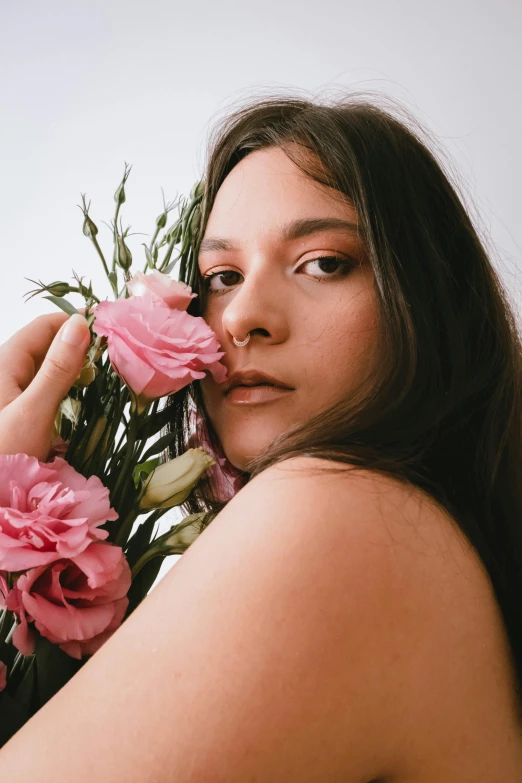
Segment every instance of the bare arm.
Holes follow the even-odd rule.
[[[68,779],[80,783],[160,782],[243,783],[247,781],[348,783],[376,778],[396,751],[394,733],[402,712],[408,663],[401,654],[405,637],[418,617],[396,610],[407,594],[413,612],[411,578],[375,510],[379,504],[358,479],[307,478],[305,473],[288,474],[272,467],[245,487],[203,533],[143,603],[68,684],[47,703],[0,751],[0,777],[13,783],[48,783]]]

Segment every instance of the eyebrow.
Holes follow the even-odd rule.
[[[279,236],[282,241],[287,242],[301,238],[318,232],[330,230],[335,230],[347,232],[359,236],[362,232],[361,228],[357,224],[337,218],[331,217],[327,218],[310,218],[298,219],[287,224],[279,229]],[[225,238],[217,237],[209,237],[202,240],[199,248],[199,252],[214,251],[227,251],[238,250],[239,248]]]

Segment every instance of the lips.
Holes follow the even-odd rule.
[[[244,387],[265,386],[271,386],[286,389],[293,389],[293,387],[278,378],[256,370],[232,373],[224,392],[227,394],[234,388],[238,386]]]

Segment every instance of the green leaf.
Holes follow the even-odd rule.
[[[156,579],[165,556],[159,555],[145,564],[133,580],[127,595],[129,599],[129,605],[125,617],[127,618],[147,595]]]
[[[73,315],[79,311],[69,302],[65,298],[61,297],[60,298],[52,295],[42,297],[45,299],[48,299],[69,315]]]
[[[131,568],[133,567],[144,552],[149,548],[152,536],[157,519],[152,513],[145,521],[141,523],[129,541],[125,553],[127,559]]]
[[[175,432],[171,432],[159,438],[145,453],[142,458],[143,462],[145,462],[152,456],[159,453],[163,452],[170,444],[174,438],[176,433]]]
[[[3,690],[0,694],[0,748],[26,723],[30,716],[29,711],[25,706],[21,704],[6,691],[8,690]]]
[[[152,255],[149,249],[145,243],[142,243],[142,244],[144,248],[147,262],[148,266],[152,269],[154,268],[154,263]]]
[[[133,474],[133,478],[136,489],[140,489],[139,488],[141,481],[149,475],[160,463],[160,456],[146,462],[139,463],[135,468]]]
[[[167,425],[171,420],[173,416],[173,408],[170,406],[166,406],[155,413],[148,415],[140,424],[137,431],[137,438],[141,440],[148,439],[157,433]]]
[[[40,704],[44,704],[67,683],[82,666],[86,659],[78,660],[66,654],[57,646],[38,634],[36,640],[36,649],[35,653],[37,674],[37,685]]]

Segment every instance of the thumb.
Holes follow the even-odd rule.
[[[76,312],[61,327],[55,336],[40,368],[29,386],[23,394],[33,399],[41,411],[42,403],[53,420],[57,409],[78,376],[85,360],[86,353],[90,340],[90,333],[87,321],[82,314]]]

